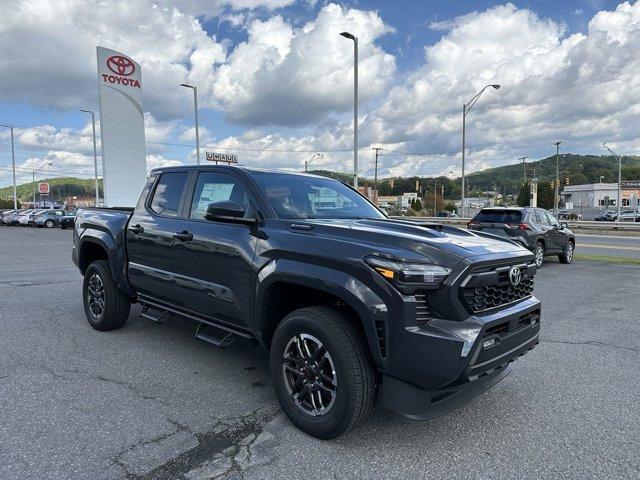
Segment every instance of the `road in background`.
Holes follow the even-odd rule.
[[[497,386],[458,410],[432,421],[416,422],[394,415],[379,405],[366,423],[352,433],[333,441],[318,441],[295,429],[279,411],[270,383],[266,353],[244,340],[222,351],[194,340],[195,324],[175,318],[159,325],[138,318],[139,308],[134,307],[127,325],[114,332],[96,332],[86,322],[81,301],[81,278],[70,261],[71,231],[0,227],[0,471],[1,479],[179,479],[230,478],[261,479],[292,478],[510,478],[638,478],[640,474],[640,397],[640,327],[639,266],[577,261],[567,266],[551,260],[536,276],[536,294],[543,302],[541,344],[515,363],[513,373]]]
[[[583,253],[589,255],[622,257],[640,259],[640,237],[622,236],[616,236],[576,234],[576,253]]]

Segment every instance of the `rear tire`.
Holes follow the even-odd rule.
[[[575,246],[573,242],[569,241],[567,245],[563,254],[558,255],[558,256],[560,263],[566,264],[570,264],[572,262]]]
[[[106,331],[120,328],[127,321],[131,305],[130,301],[116,286],[112,278],[108,260],[97,260],[90,264],[84,275],[83,288],[83,301],[86,317],[93,328],[100,331]]]
[[[534,259],[537,269],[541,268],[544,262],[544,247],[542,243],[538,241],[535,245],[534,250]]]
[[[362,334],[355,327],[352,319],[344,312],[336,308],[325,306],[316,306],[297,310],[288,315],[277,327],[271,344],[270,355],[270,369],[275,392],[282,409],[292,423],[307,434],[322,439],[332,439],[349,431],[368,417],[375,403],[376,391],[376,373]]]
[[[53,228],[54,224],[54,221],[49,219],[45,222],[45,226],[48,228]]]

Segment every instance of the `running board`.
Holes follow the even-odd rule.
[[[145,304],[142,309],[139,315],[140,317],[151,321],[157,324],[163,324],[164,322],[163,317],[168,314],[168,310],[161,309]]]
[[[224,348],[236,342],[237,336],[230,332],[217,327],[200,322],[196,331],[195,338],[206,342],[220,348]]]

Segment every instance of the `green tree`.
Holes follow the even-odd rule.
[[[525,207],[530,205],[530,187],[529,183],[526,183],[521,186],[517,198],[517,204],[522,207]]]
[[[420,199],[416,199],[413,204],[413,209],[417,211],[417,212],[421,212],[422,210],[422,204]]]
[[[551,187],[549,182],[543,181],[538,183],[537,198],[537,206],[541,208],[548,209],[553,208],[554,198],[554,191]]]

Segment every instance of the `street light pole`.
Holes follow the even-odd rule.
[[[307,173],[309,164],[317,157],[323,158],[324,156],[323,154],[319,153],[315,153],[311,158],[305,161],[305,173]]]
[[[353,156],[354,160],[354,188],[358,189],[358,38],[349,32],[343,32],[339,34],[346,38],[351,39],[354,43],[354,152]]]
[[[617,215],[616,222],[620,222],[620,215],[621,193],[621,165],[622,157],[616,154],[612,149],[608,147],[606,143],[603,143],[603,147],[607,149],[613,157],[618,159],[619,166],[618,173],[618,177],[617,200]]]
[[[81,109],[80,111],[91,114],[92,124],[93,143],[94,163],[94,172],[95,194],[95,206],[97,207],[99,203],[99,187],[98,174],[97,157],[96,136],[95,119],[95,115],[94,111]]]
[[[377,191],[378,183],[378,159],[380,154],[379,151],[384,149],[380,147],[374,147],[373,150],[375,150],[375,157],[374,178],[374,203],[378,204],[378,189]]]
[[[501,86],[498,84],[491,84],[486,86],[481,90],[468,102],[463,105],[463,117],[462,140],[462,172],[461,199],[462,203],[461,208],[462,217],[465,217],[466,210],[465,187],[465,161],[466,139],[466,117],[482,94],[487,88],[491,87],[497,90]]]
[[[12,162],[13,187],[14,210],[17,210],[17,193],[15,163],[15,159],[14,136],[14,130],[13,125],[0,124],[0,126],[5,127],[10,129],[11,146]]]
[[[555,183],[554,202],[554,214],[557,218],[558,211],[559,197],[559,148],[562,141],[558,141],[553,144],[556,145],[556,179]]]
[[[186,84],[179,84],[182,86],[187,88],[191,88],[193,91],[194,100],[195,120],[196,145],[197,157],[197,165],[200,165],[200,152],[199,131],[198,108],[197,91],[197,87],[192,85]]]

